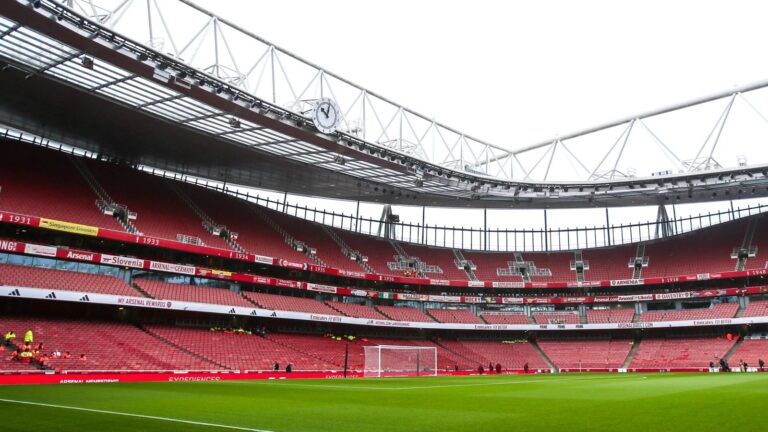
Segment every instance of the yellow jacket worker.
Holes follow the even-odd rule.
[[[30,344],[34,342],[34,338],[32,329],[28,329],[25,334],[24,339],[25,344]]]

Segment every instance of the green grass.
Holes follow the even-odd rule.
[[[0,387],[0,399],[110,411],[105,413],[5,402],[0,402],[0,430],[67,431],[224,431],[226,426],[279,432],[456,431],[678,431],[695,432],[764,431],[768,425],[765,406],[768,399],[768,374],[613,374],[563,374],[563,375],[389,379],[257,381],[12,386]],[[200,425],[157,419],[122,416],[117,412],[216,424]]]

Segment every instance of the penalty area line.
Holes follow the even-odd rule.
[[[187,424],[223,429],[237,430],[255,432],[274,432],[268,430],[244,427],[218,424],[179,419],[164,417],[138,414],[121,412],[69,406],[16,400],[6,399],[0,399],[1,402],[37,406],[78,411],[97,413],[101,414],[116,415],[130,417]]]

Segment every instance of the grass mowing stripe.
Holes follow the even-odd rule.
[[[223,429],[228,429],[255,432],[274,432],[267,430],[244,427],[226,425],[171,418],[120,412],[69,406],[34,402],[5,399],[0,399],[0,402],[20,404],[71,410],[123,416],[140,418],[163,421],[188,424]]]
[[[625,375],[570,378],[557,378],[542,380],[536,380],[532,379],[528,380],[496,382],[461,384],[448,384],[423,386],[391,387],[362,386],[354,385],[345,386],[341,385],[315,384],[305,384],[290,382],[286,380],[242,381],[237,381],[227,382],[224,384],[261,384],[285,387],[317,388],[321,389],[328,388],[348,390],[361,390],[394,391],[432,389],[467,387],[479,387],[522,384],[537,384],[570,381],[619,380],[619,379],[638,380],[647,379],[646,375],[635,376],[624,374]]]

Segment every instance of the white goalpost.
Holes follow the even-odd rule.
[[[364,377],[391,377],[414,376],[437,376],[437,347],[401,346],[381,345],[379,346],[365,346],[365,358]]]

